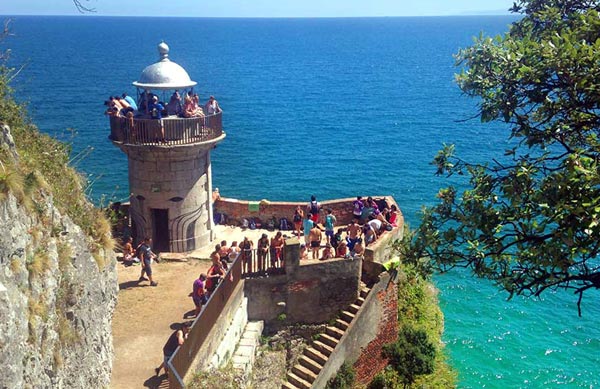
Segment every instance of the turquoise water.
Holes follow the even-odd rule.
[[[77,166],[90,177],[89,195],[98,202],[127,198],[127,164],[125,156],[107,141],[108,123],[103,114],[103,101],[109,94],[134,93],[131,85],[145,66],[157,60],[156,45],[163,38],[171,48],[170,58],[187,69],[203,99],[213,93],[223,106],[227,139],[212,152],[213,181],[224,196],[248,199],[305,200],[314,193],[320,200],[369,193],[394,195],[410,224],[417,224],[420,206],[434,202],[437,188],[447,183],[436,176],[430,162],[442,143],[456,143],[459,154],[472,161],[482,161],[494,153],[501,154],[506,144],[507,131],[501,125],[482,125],[476,120],[466,120],[476,114],[476,102],[463,97],[453,82],[455,52],[473,42],[471,37],[482,31],[491,34],[501,33],[513,19],[504,17],[392,18],[368,19],[155,19],[76,17],[14,17],[15,36],[9,40],[14,64],[28,64],[15,81],[19,100],[28,101],[34,120],[42,130],[70,141],[69,126],[78,132],[72,140],[74,152],[83,155]],[[466,388],[591,388],[600,386],[600,342],[598,293],[589,293],[583,301],[583,318],[577,317],[576,298],[564,292],[549,293],[541,300],[516,298],[507,303],[505,295],[486,283],[459,272],[436,277],[446,321],[445,339],[452,364],[459,372],[459,386]]]

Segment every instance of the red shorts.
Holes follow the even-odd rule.
[[[319,214],[317,213],[318,214],[311,215],[311,219],[314,223],[318,223],[319,218]]]

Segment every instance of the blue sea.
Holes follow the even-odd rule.
[[[203,99],[215,94],[223,110],[227,137],[212,153],[213,183],[224,196],[243,199],[306,200],[313,194],[321,200],[365,194],[393,194],[411,225],[417,225],[421,206],[434,203],[437,189],[449,183],[435,175],[431,160],[444,143],[455,143],[459,154],[469,161],[482,161],[502,153],[507,144],[507,129],[499,124],[483,125],[475,118],[478,102],[462,95],[454,82],[454,54],[481,32],[494,35],[505,31],[514,18],[507,16],[465,17],[320,19],[250,19],[39,17],[13,17],[13,34],[3,45],[12,49],[11,63],[15,66],[25,65],[13,82],[18,99],[27,103],[33,119],[40,129],[73,144],[74,163],[88,177],[88,195],[98,204],[128,198],[126,157],[107,140],[109,129],[102,102],[109,96],[126,92],[136,95],[132,85],[144,67],[158,60],[156,45],[163,39],[170,47],[170,58],[184,67],[198,84],[197,91]],[[445,322],[444,339],[452,366],[458,371],[460,388],[600,388],[600,336],[598,292],[587,293],[583,302],[583,318],[577,315],[576,296],[562,292],[547,292],[541,300],[520,298],[507,301],[506,294],[462,271],[436,276]]]

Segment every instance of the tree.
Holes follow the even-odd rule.
[[[425,374],[429,374],[433,372],[436,352],[434,345],[429,341],[427,334],[424,330],[413,328],[409,326],[405,326],[399,331],[399,336],[397,341],[391,344],[385,345],[382,352],[384,357],[389,358],[389,364],[398,374],[405,388],[414,382],[417,376]],[[381,379],[373,385],[381,384]]]
[[[428,266],[443,271],[456,267],[468,267],[478,276],[492,280],[512,296],[517,295],[538,296],[547,289],[565,288],[579,295],[577,305],[581,316],[581,300],[585,291],[600,287],[600,64],[600,1],[584,0],[518,0],[510,10],[523,16],[502,36],[493,38],[480,36],[471,47],[461,50],[457,55],[457,65],[463,68],[456,81],[465,94],[480,98],[479,115],[483,122],[500,121],[506,123],[514,146],[484,164],[468,162],[455,155],[453,145],[444,146],[434,159],[438,175],[464,175],[468,180],[467,189],[461,193],[452,185],[438,192],[439,204],[424,209],[420,226],[408,239],[407,259],[416,263],[421,258],[429,259]]]

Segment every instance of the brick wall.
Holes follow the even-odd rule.
[[[288,219],[291,223],[293,218],[294,212],[299,204],[305,212],[309,202],[273,202],[261,200],[258,211],[249,211],[249,205],[250,201],[227,198],[222,197],[214,202],[215,211],[226,215],[228,224],[239,225],[242,219],[257,218],[264,222],[274,217],[278,220],[284,217]],[[353,216],[352,213],[353,208],[352,203],[356,198],[346,198],[324,201],[320,201],[322,211],[321,217],[325,216],[325,209],[331,208],[337,219],[337,225],[349,224]],[[375,199],[385,198],[390,206],[393,204],[397,205],[392,196],[372,196]]]
[[[383,346],[396,340],[398,335],[398,320],[397,316],[398,308],[398,286],[397,282],[391,282],[386,289],[378,292],[376,297],[379,302],[384,308],[381,317],[376,337],[363,349],[359,357],[354,364],[356,375],[356,382],[365,385],[369,383],[374,377],[378,373],[384,369],[389,361],[381,356]]]

